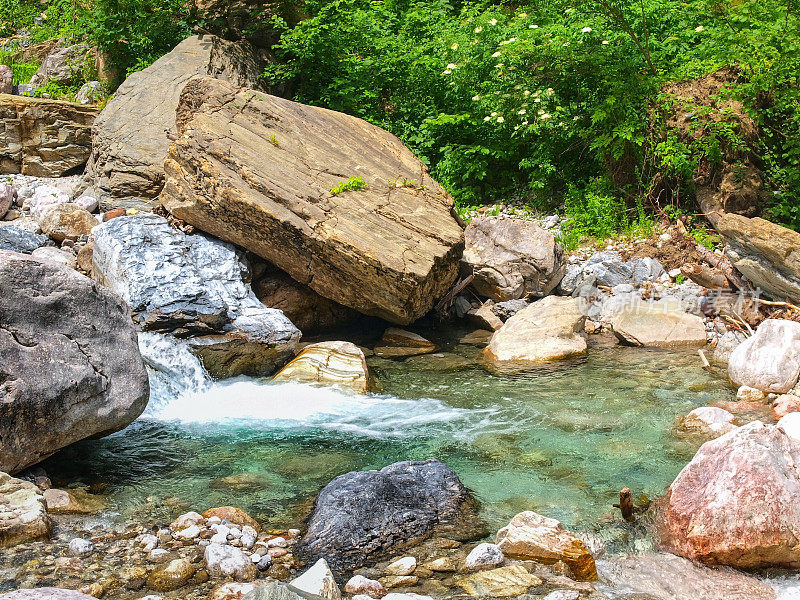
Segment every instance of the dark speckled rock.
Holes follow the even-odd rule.
[[[438,525],[457,525],[468,536],[480,535],[473,527],[469,517],[473,510],[470,494],[450,468],[437,460],[397,462],[378,471],[374,470],[348,473],[334,479],[319,494],[309,521],[307,532],[298,544],[297,553],[310,562],[324,557],[337,577],[357,568],[374,562],[389,552],[420,539],[428,534]]]

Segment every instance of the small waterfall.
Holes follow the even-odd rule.
[[[158,333],[140,332],[138,338],[140,351],[146,364],[150,380],[151,389],[150,400],[145,415],[159,411],[175,399],[189,394],[193,395],[208,390],[212,384],[212,380],[197,357],[191,353],[186,342],[174,337]]]

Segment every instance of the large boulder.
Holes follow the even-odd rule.
[[[520,299],[526,297],[546,297],[559,283],[564,275],[565,265],[563,250],[556,241],[554,235],[533,222],[520,219],[493,217],[478,217],[471,222],[465,231],[465,247],[462,259],[462,271],[473,276],[472,284],[478,293],[497,302]]]
[[[159,194],[164,184],[164,160],[171,142],[166,131],[175,127],[176,108],[183,87],[191,78],[207,76],[219,77],[240,86],[258,87],[262,69],[253,50],[247,42],[237,43],[225,41],[213,35],[189,37],[145,69],[131,75],[122,83],[97,119],[92,133],[93,147],[91,159],[87,167],[86,184],[94,187],[98,195],[106,199],[112,196],[111,204],[135,204],[129,198],[152,199]]]
[[[363,394],[369,390],[369,373],[364,354],[359,347],[349,342],[337,341],[329,341],[309,345],[304,348],[299,355],[274,376],[274,381],[293,381],[331,385]]]
[[[87,437],[106,435],[124,428],[143,412],[149,397],[149,383],[128,308],[120,298],[72,269],[26,255],[0,250],[0,436],[0,470],[13,473],[41,461],[61,448]]]
[[[144,330],[171,331],[198,336],[189,341],[191,350],[200,357],[211,376],[224,377],[245,373],[257,375],[270,374],[294,355],[301,333],[279,310],[266,308],[255,296],[243,279],[246,269],[242,256],[229,244],[201,235],[188,235],[170,226],[166,219],[150,212],[111,219],[95,231],[92,274],[97,281],[111,288],[127,302],[139,327]]]
[[[99,111],[93,107],[55,100],[6,95],[0,95],[0,173],[7,174],[19,173],[39,177],[60,177],[82,170],[89,158],[92,149],[91,136],[92,125]]]
[[[507,526],[499,530],[497,536],[497,545],[505,557],[522,560],[530,560],[550,564],[561,561],[568,565],[574,576],[580,580],[593,580],[598,578],[594,558],[581,540],[572,533],[566,530],[560,522],[531,511],[526,511],[516,515]]]
[[[21,543],[49,538],[52,530],[52,523],[47,514],[45,503],[41,490],[33,483],[12,477],[6,473],[0,472],[0,548],[11,546]]]
[[[586,338],[581,334],[586,317],[580,299],[549,296],[526,307],[507,320],[503,327],[494,333],[488,346],[485,351],[485,356],[490,363],[498,364],[502,363],[526,365],[585,355],[587,348]]]
[[[40,224],[42,231],[56,241],[61,242],[65,240],[76,240],[82,236],[88,236],[98,223],[92,214],[74,203],[64,203],[56,206],[49,210],[42,218]]]
[[[337,576],[373,562],[389,552],[417,540],[430,533],[437,525],[454,522],[464,513],[471,510],[469,493],[452,470],[438,460],[398,462],[388,466],[379,471],[375,470],[347,473],[334,479],[317,496],[306,533],[297,546],[297,552],[308,560],[317,560],[324,557]]]
[[[792,440],[781,428],[756,421],[702,445],[692,460],[681,472],[669,488],[661,510],[660,534],[665,550],[710,565],[728,565],[744,569],[774,567],[799,568],[800,562],[800,478],[797,467],[800,462],[800,444]]]
[[[739,386],[745,385],[769,393],[785,394],[795,386],[800,376],[800,323],[788,320],[768,319],[761,323],[756,332],[733,350],[728,361],[728,373],[731,380]]]
[[[425,315],[454,282],[463,245],[463,232],[452,214],[453,200],[428,174],[424,165],[393,135],[354,117],[243,89],[219,80],[205,78],[192,80],[184,89],[178,112],[177,128],[181,137],[172,145],[166,164],[167,182],[160,200],[175,216],[222,239],[244,247],[272,263],[324,297],[367,314],[405,325]]]
[[[358,313],[352,309],[338,304],[321,296],[308,287],[299,283],[284,273],[271,273],[261,278],[253,284],[253,290],[258,298],[265,306],[281,310],[304,334],[343,327],[352,323],[359,317]]]
[[[615,335],[622,343],[635,346],[657,346],[702,345],[707,341],[704,321],[701,317],[685,312],[677,301],[666,300],[655,302],[644,302],[624,303],[621,309],[617,311],[611,319],[611,324]]]
[[[69,45],[61,41],[45,56],[39,69],[31,78],[30,85],[37,88],[42,87],[51,82],[64,86],[76,83],[83,77],[82,72],[89,62],[93,66],[95,59],[95,52],[86,44],[75,44]]]
[[[715,225],[716,229],[723,237],[727,245],[727,253],[736,269],[744,275],[753,285],[775,299],[800,302],[800,233],[794,231],[760,218],[748,218],[734,213],[726,213],[721,216]]]

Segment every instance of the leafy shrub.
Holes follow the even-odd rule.
[[[38,0],[0,0],[0,36],[9,36],[14,34],[17,30],[32,27],[34,19],[41,11],[41,6]]]
[[[769,133],[756,150],[764,157],[768,184],[779,193],[771,212],[784,223],[798,225],[800,177],[799,26],[795,0],[765,0],[761,2],[653,0],[551,0],[547,3],[502,5],[484,2],[334,0],[307,4],[311,17],[292,29],[286,27],[276,51],[280,60],[268,68],[265,75],[272,84],[286,86],[297,100],[354,114],[392,131],[416,152],[463,207],[505,201],[545,208],[557,205],[566,196],[567,213],[579,205],[574,193],[602,179],[606,190],[581,200],[593,213],[575,226],[598,232],[640,221],[656,171],[689,193],[701,156],[719,162],[723,148],[740,142],[728,124],[698,115],[698,138],[691,142],[668,134],[654,147],[649,144],[650,113],[665,82],[699,77],[731,64],[738,64],[743,76],[730,91]],[[627,213],[628,223],[614,216]]]

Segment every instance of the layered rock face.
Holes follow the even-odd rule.
[[[548,296],[519,311],[506,322],[501,329],[495,332],[484,354],[488,361],[497,364],[533,364],[584,355],[587,349],[586,339],[580,333],[586,318],[579,299]]]
[[[665,550],[709,565],[728,565],[742,569],[775,567],[800,568],[800,504],[796,501],[800,492],[800,476],[797,469],[800,459],[800,445],[779,428],[756,421],[704,444],[671,485],[665,498],[660,525],[660,534]]]
[[[40,177],[60,177],[83,168],[90,156],[92,150],[91,129],[99,111],[95,108],[61,101],[0,94],[0,173],[7,174],[19,173]]]
[[[556,242],[553,234],[532,222],[519,219],[491,217],[480,217],[473,220],[465,231],[465,248],[462,260],[462,271],[473,276],[472,285],[480,294],[498,302],[518,299],[529,296],[540,297],[548,295],[558,284],[564,276],[565,268],[563,250]]]
[[[67,445],[90,436],[105,435],[124,428],[143,412],[149,397],[149,384],[128,309],[119,297],[71,269],[26,255],[0,250],[0,432],[0,470],[13,473],[42,460]]]
[[[165,167],[168,179],[160,202],[177,217],[220,238],[242,246],[274,264],[321,295],[365,314],[377,316],[398,324],[407,324],[426,314],[454,282],[463,245],[463,232],[451,213],[453,201],[428,174],[423,164],[394,136],[360,119],[239,88],[209,77],[191,81],[184,89],[176,122],[181,136],[171,148]],[[363,184],[343,185],[359,176]]]
[[[728,373],[731,380],[739,386],[746,386],[769,393],[785,394],[795,386],[800,376],[800,323],[777,319],[767,319],[759,326],[755,334],[736,347],[731,354],[728,363]]]
[[[333,571],[340,574],[373,562],[391,550],[427,534],[437,525],[454,521],[459,517],[469,499],[469,493],[452,470],[438,460],[397,462],[380,470],[353,472],[335,478],[317,496],[314,509],[309,519],[307,532],[296,549],[299,553],[311,560],[325,557]]]
[[[229,244],[200,235],[188,235],[171,227],[164,217],[148,213],[111,219],[95,231],[92,276],[119,294],[131,307],[136,321],[143,330],[172,331],[184,336],[191,335],[190,347],[202,360],[208,372],[217,378],[243,374],[270,374],[294,355],[301,333],[279,310],[266,308],[242,279],[246,269],[241,256]]]
[[[335,341],[329,341],[309,345],[294,359],[274,377],[274,381],[294,381],[334,385],[363,394],[369,390],[369,372],[363,352],[355,345],[349,342]]]
[[[238,43],[228,42],[214,36],[193,36],[183,41],[172,51],[147,68],[128,77],[119,88],[97,119],[92,132],[92,157],[87,167],[86,184],[94,187],[99,196],[123,199],[129,197],[148,200],[157,196],[164,185],[164,160],[171,142],[165,131],[175,127],[175,113],[181,92],[186,82],[195,77],[212,76],[227,80],[241,86],[258,87],[261,67],[252,48],[246,42]]]
[[[749,218],[736,214],[726,213],[715,223],[715,227],[728,244],[727,253],[736,269],[744,275],[755,287],[760,288],[768,295],[776,299],[800,302],[800,233],[759,218]]]

